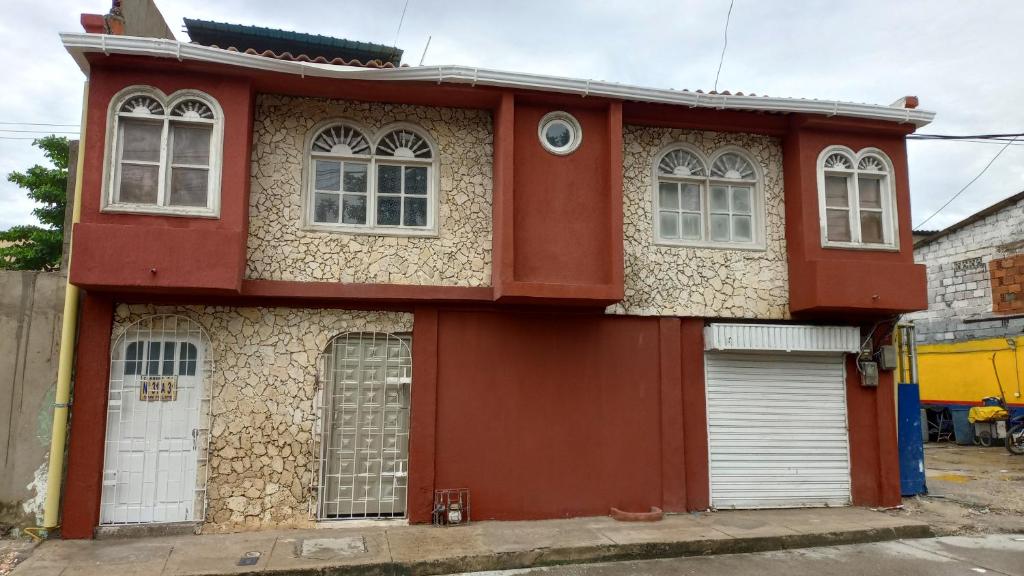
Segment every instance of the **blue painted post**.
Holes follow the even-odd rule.
[[[898,437],[900,461],[900,473],[901,495],[910,496],[927,493],[924,462],[924,447],[922,435],[921,410],[919,392],[919,385],[915,383],[899,383],[897,395],[898,405]]]

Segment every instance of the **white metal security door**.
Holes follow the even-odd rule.
[[[751,508],[841,506],[850,504],[850,479],[844,362],[841,354],[707,352],[706,360],[707,405],[711,494],[712,506],[716,508]]]
[[[355,518],[383,518],[404,516],[406,504],[411,374],[412,365],[409,337],[380,333],[348,333],[336,337],[328,346],[324,364],[326,375],[322,411],[323,433],[318,515],[322,519]]]
[[[146,319],[129,327],[115,343],[111,365],[100,522],[104,524],[171,522],[202,519],[204,511],[209,402],[204,388],[206,334],[199,325],[186,318],[174,316],[161,316]]]

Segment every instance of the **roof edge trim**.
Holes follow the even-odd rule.
[[[86,75],[90,69],[85,53],[119,54],[178,59],[220,64],[302,76],[385,81],[425,81],[525,89],[635,101],[725,110],[733,110],[800,113],[868,119],[907,124],[920,128],[930,123],[936,113],[924,110],[823,100],[704,93],[633,86],[605,81],[586,80],[463,66],[432,66],[374,69],[281,60],[171,40],[87,33],[61,33],[61,41]]]

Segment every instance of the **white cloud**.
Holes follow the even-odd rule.
[[[926,133],[1024,132],[1024,117],[1017,102],[1024,91],[1024,76],[1019,74],[1017,38],[1024,11],[1024,2],[1005,0],[980,3],[951,0],[761,2],[736,0],[719,88],[783,96],[836,99],[886,104],[909,93],[921,97],[922,106],[939,114]],[[599,79],[663,87],[711,90],[720,52],[727,1],[666,0],[633,2],[584,0],[469,1],[411,0],[398,41],[407,64],[418,64],[428,36],[432,36],[426,64],[459,64]],[[0,21],[0,60],[4,65],[7,88],[0,102],[0,121],[78,122],[82,75],[59,44],[57,31],[79,30],[78,13],[105,11],[106,0],[75,1],[36,2],[26,16]],[[165,0],[157,2],[173,30],[183,39],[181,18],[188,17],[274,27],[388,44],[394,40],[404,0],[347,3],[311,0],[295,11],[275,0],[179,1]],[[927,217],[981,170],[999,149],[998,145],[915,142],[908,144],[914,223]],[[1024,188],[1024,147],[1011,147],[976,184],[927,225],[938,229]],[[0,227],[32,220],[21,190],[0,181]],[[0,140],[0,175],[41,160],[26,140]]]

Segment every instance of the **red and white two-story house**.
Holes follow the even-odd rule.
[[[390,48],[253,28],[187,20],[194,43],[104,33],[100,22],[61,39],[88,78],[80,220],[74,227],[70,281],[83,289],[62,526],[64,538],[86,538],[106,525],[184,522],[222,531],[297,526],[354,518],[397,518],[430,523],[435,489],[469,488],[473,519],[534,519],[607,514],[612,506],[628,511],[899,504],[893,374],[881,371],[873,388],[861,362],[887,340],[895,314],[926,308],[925,269],[913,262],[905,137],[933,118],[910,97],[885,105],[672,90],[455,66],[399,67]]]

